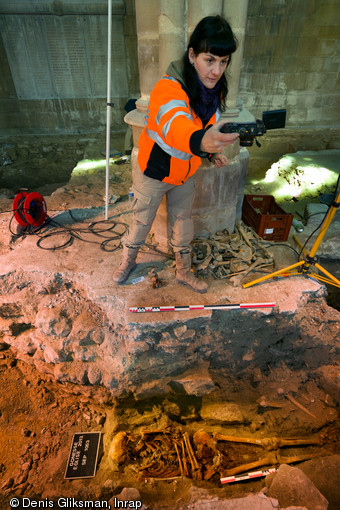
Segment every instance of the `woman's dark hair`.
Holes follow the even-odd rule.
[[[228,22],[218,14],[217,16],[209,16],[202,19],[195,28],[190,38],[186,52],[183,58],[183,74],[185,85],[187,89],[191,105],[194,110],[200,99],[200,89],[196,78],[197,74],[194,67],[190,64],[188,54],[191,47],[196,55],[203,52],[208,52],[219,57],[229,56],[228,66],[230,65],[231,59],[231,54],[235,52],[237,47],[237,41]],[[220,100],[219,107],[221,111],[225,111],[225,101],[228,91],[228,86],[225,74],[224,73],[220,79]]]

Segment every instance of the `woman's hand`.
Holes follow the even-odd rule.
[[[213,156],[212,161],[214,165],[216,168],[220,168],[227,165],[229,162],[227,158],[224,154],[218,153]]]
[[[207,130],[204,135],[201,142],[201,151],[211,153],[220,153],[228,145],[232,145],[239,136],[239,133],[221,133],[220,129],[225,123],[225,121],[220,121]]]

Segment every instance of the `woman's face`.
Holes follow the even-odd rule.
[[[202,52],[197,55],[196,56],[192,48],[190,48],[188,54],[190,63],[194,63],[193,64],[200,80],[206,88],[210,89],[214,88],[217,83],[226,69],[230,56],[225,56],[221,57],[214,55],[209,52]]]

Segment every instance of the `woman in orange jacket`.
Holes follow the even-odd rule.
[[[219,16],[209,16],[201,20],[194,30],[182,61],[171,63],[164,77],[157,82],[151,94],[145,126],[139,140],[138,168],[133,180],[133,222],[123,240],[123,261],[114,274],[113,279],[118,285],[124,283],[135,266],[136,257],[150,230],[160,203],[166,193],[169,222],[172,228],[171,243],[176,259],[176,280],[198,292],[206,292],[208,287],[205,281],[196,278],[191,271],[191,243],[194,236],[192,214],[192,207],[194,196],[194,174],[201,163],[201,158],[209,158],[217,168],[224,166],[229,162],[222,153],[223,149],[234,142],[238,136],[238,133],[225,134],[220,132],[220,128],[224,121],[218,122],[221,114],[225,109],[225,102],[228,90],[225,72],[230,62],[232,53],[236,50],[236,41],[228,22]]]

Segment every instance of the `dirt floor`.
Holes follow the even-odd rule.
[[[221,499],[229,499],[265,490],[266,484],[263,478],[245,482],[222,485],[220,481],[221,470],[253,462],[269,454],[262,447],[241,443],[206,443],[203,450],[196,444],[195,453],[200,462],[201,478],[188,462],[188,476],[183,476],[174,469],[161,473],[170,480],[159,480],[152,459],[156,459],[158,467],[167,459],[176,457],[173,438],[178,438],[179,444],[185,431],[194,447],[194,433],[203,429],[211,438],[217,433],[253,438],[278,437],[317,439],[318,444],[289,447],[281,451],[282,457],[314,454],[319,458],[332,458],[340,453],[339,441],[340,437],[338,396],[332,393],[332,386],[320,386],[320,380],[303,370],[293,371],[283,362],[266,373],[254,374],[251,385],[236,379],[231,382],[233,398],[242,406],[245,417],[242,423],[224,425],[223,420],[207,418],[202,411],[209,404],[224,401],[223,380],[208,397],[190,397],[171,394],[166,398],[137,402],[133,399],[113,400],[109,394],[100,402],[88,398],[85,391],[72,385],[58,383],[47,375],[40,373],[31,365],[17,358],[15,351],[3,341],[0,333],[0,509],[10,508],[10,499],[19,497],[19,506],[12,502],[11,506],[21,508],[25,497],[27,506],[43,508],[67,505],[59,498],[74,498],[80,501],[97,501],[97,508],[105,508],[104,503],[119,495],[124,488],[138,489],[141,502],[150,510],[184,508],[201,494],[217,496]],[[33,188],[48,198],[49,213],[77,207],[103,207],[105,190],[102,166],[98,171],[71,175],[66,168],[59,183],[50,182]],[[101,444],[96,476],[88,479],[66,480],[64,476],[74,434],[88,431],[101,431]],[[110,193],[113,200],[126,200],[131,181],[128,161],[116,166],[110,177]],[[329,501],[329,510],[336,510],[340,496],[338,488],[326,468],[315,484]],[[80,143],[69,163],[71,170],[84,149],[89,160],[103,150],[96,140]],[[3,175],[1,183],[0,211],[10,210],[16,173],[13,169],[11,180],[6,188]],[[115,461],[107,454],[117,431],[127,434],[114,452]],[[313,317],[316,329],[324,326],[325,309],[315,309]],[[286,390],[299,388],[295,402],[286,398],[279,389],[284,385]],[[254,387],[271,396],[270,401],[254,401]],[[46,140],[44,154],[53,152],[52,141]],[[12,148],[11,158],[22,163],[22,157]],[[141,471],[140,466],[149,459],[149,467]],[[309,461],[299,465],[308,471]],[[120,456],[120,445],[124,446],[124,455]],[[28,178],[23,187],[33,181]],[[49,172],[48,181],[54,181]],[[338,377],[335,368],[334,381]]]
[[[14,497],[25,497],[38,501],[72,497],[81,500],[93,500],[108,501],[125,487],[133,487],[138,490],[144,505],[151,509],[174,508],[189,502],[190,487],[200,488],[224,500],[258,492],[265,487],[264,479],[221,486],[219,472],[213,473],[209,480],[197,480],[193,471],[186,478],[173,468],[165,476],[174,480],[158,480],[152,469],[142,471],[140,467],[159,444],[164,459],[172,449],[167,440],[179,431],[188,433],[193,445],[193,434],[202,429],[212,436],[216,433],[255,438],[278,436],[320,440],[320,444],[283,448],[280,453],[284,457],[300,455],[332,456],[339,452],[339,438],[338,409],[336,400],[319,387],[317,380],[306,380],[306,374],[293,372],[283,365],[266,378],[267,393],[269,384],[277,388],[282,384],[301,387],[301,391],[297,399],[307,407],[314,400],[313,413],[314,417],[288,401],[284,402],[278,394],[272,402],[251,402],[252,387],[242,387],[238,398],[247,416],[247,425],[224,426],[201,418],[202,399],[171,396],[167,399],[140,402],[130,401],[113,402],[109,400],[100,404],[74,392],[74,388],[59,384],[38,372],[32,367],[16,359],[14,351],[3,346],[0,355],[1,414],[0,418],[1,470],[1,508],[8,508],[8,501]],[[102,435],[102,447],[96,477],[88,479],[65,480],[64,476],[74,432],[100,431]],[[258,446],[220,441],[217,446],[223,458],[222,466],[230,468],[258,460],[271,452]],[[120,430],[129,435],[125,460],[118,466],[108,456],[110,442]],[[337,488],[326,482],[330,474],[326,471],[318,480],[320,486],[328,486],[326,497],[330,503],[329,508],[335,510],[338,496]],[[203,474],[207,476],[214,454],[207,446],[201,460],[204,464]],[[209,396],[210,403],[224,398],[219,390]],[[164,434],[145,435],[145,430],[163,430]],[[328,417],[320,422],[316,417],[322,414]],[[196,447],[196,458],[201,458]],[[148,440],[151,447],[147,449]]]

